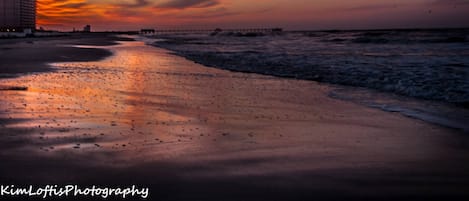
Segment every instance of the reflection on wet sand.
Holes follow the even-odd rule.
[[[387,113],[328,98],[329,87],[312,82],[276,78],[252,74],[235,73],[204,67],[168,53],[164,50],[146,46],[141,42],[124,42],[120,45],[111,47],[115,55],[99,62],[56,63],[57,72],[31,75],[15,79],[2,80],[2,86],[28,86],[28,91],[0,91],[1,103],[2,135],[9,136],[2,139],[2,144],[16,144],[4,149],[3,155],[21,157],[23,153],[48,160],[69,159],[87,162],[80,165],[107,169],[133,167],[128,173],[139,172],[138,165],[166,162],[185,170],[177,173],[178,178],[220,178],[277,175],[280,180],[268,186],[299,186],[303,189],[316,186],[306,177],[302,179],[302,174],[340,170],[342,176],[353,180],[357,169],[365,179],[368,175],[363,170],[377,170],[384,174],[410,170],[427,172],[433,169],[419,169],[429,163],[444,162],[454,164],[466,155],[465,151],[451,146],[451,137],[457,132],[403,117],[397,114]],[[135,180],[139,182],[155,183],[158,175],[147,169],[162,172],[157,166],[149,166],[144,172],[149,173]],[[51,173],[49,177],[41,177],[41,181],[62,181],[59,175]],[[323,177],[318,182],[336,182],[338,173]],[[347,191],[354,186],[335,186],[331,184],[331,188]],[[464,168],[468,164],[458,164],[458,170]],[[388,190],[402,190],[393,185]],[[447,168],[436,169],[447,174]],[[373,183],[383,178],[372,177]]]

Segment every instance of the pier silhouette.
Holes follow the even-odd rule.
[[[274,33],[281,32],[284,30],[281,28],[247,28],[227,29],[223,29],[217,28],[215,29],[143,29],[139,32],[142,34],[149,35],[155,34],[155,35],[159,34],[182,33],[217,33],[223,32],[244,33]]]

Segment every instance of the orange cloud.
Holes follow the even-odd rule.
[[[68,25],[81,22],[85,22],[92,19],[101,18],[104,16],[103,13],[107,8],[99,6],[93,4],[89,4],[86,0],[37,0],[37,24],[40,26],[70,26]]]
[[[101,0],[38,0],[37,5],[37,25],[50,29],[69,30],[73,27],[79,28],[87,24],[92,24],[93,27],[101,27],[101,29],[112,29],[116,30],[135,29],[135,26],[149,26],[177,24],[186,23],[189,17],[193,19],[199,16],[205,18],[209,15],[213,17],[218,16],[231,15],[235,12],[229,11],[224,7],[221,7],[221,0],[134,0],[116,1],[112,2]]]

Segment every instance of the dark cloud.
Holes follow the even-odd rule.
[[[219,4],[220,2],[217,0],[169,0],[169,1],[162,3],[156,6],[158,8],[167,8],[176,9],[195,8],[202,8],[211,7]]]
[[[78,8],[76,9],[82,8],[88,5],[87,3],[67,3],[69,4],[64,4],[63,7],[70,8]]]
[[[117,4],[120,6],[130,8],[138,8],[148,6],[150,3],[146,0],[135,0],[135,2],[131,4]]]
[[[354,7],[348,8],[346,10],[351,11],[355,11],[372,10],[376,10],[385,9],[396,8],[400,6],[397,4],[371,4],[369,5],[358,6]]]
[[[437,5],[443,5],[456,6],[469,5],[469,0],[436,0],[432,2],[432,4]]]
[[[211,10],[208,10],[202,13],[197,14],[183,15],[179,16],[179,18],[191,18],[189,19],[198,18],[214,18],[228,16],[243,14],[240,12],[232,12],[227,9],[223,7],[215,9]]]

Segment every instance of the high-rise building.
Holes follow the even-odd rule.
[[[19,32],[27,30],[35,30],[36,22],[36,0],[0,0],[0,31],[4,32],[6,31]]]

